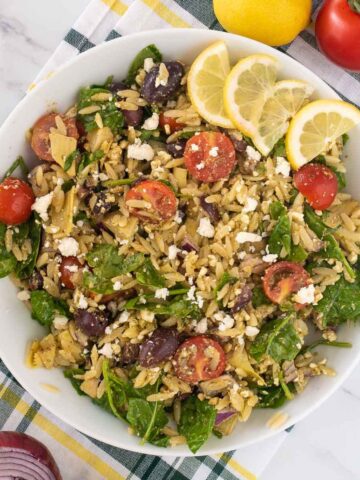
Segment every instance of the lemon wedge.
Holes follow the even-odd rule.
[[[257,134],[258,123],[266,100],[272,95],[272,91],[276,81],[277,74],[279,67],[278,61],[273,56],[259,54],[255,54],[240,60],[233,68],[226,79],[224,91],[224,102],[226,113],[236,127],[245,135],[250,136]]]
[[[272,94],[265,102],[257,125],[257,131],[252,136],[252,140],[259,151],[265,156],[269,154],[275,145],[287,132],[291,118],[307,103],[314,90],[310,85],[305,82],[298,80],[285,80],[275,83]]]
[[[291,121],[286,137],[286,150],[288,159],[292,167],[296,170],[313,159],[320,154],[325,153],[339,137],[350,130],[355,126],[360,123],[360,110],[354,106],[346,102],[339,100],[317,100],[303,107],[294,117]]]
[[[201,52],[197,58],[193,62],[188,75],[187,84],[189,97],[194,107],[197,111],[208,123],[225,128],[233,128],[233,124],[226,115],[223,100],[223,92],[225,80],[230,70],[230,62],[227,47],[223,41],[217,41]]]

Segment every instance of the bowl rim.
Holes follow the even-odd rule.
[[[70,69],[73,64],[93,55],[94,51],[106,51],[109,45],[119,44],[119,49],[123,41],[129,38],[139,38],[151,36],[151,43],[156,43],[157,38],[172,36],[177,37],[190,31],[201,38],[212,40],[232,38],[239,42],[243,41],[246,50],[246,45],[253,45],[261,53],[271,54],[274,52],[293,68],[298,67],[308,76],[313,78],[332,93],[332,98],[341,98],[330,86],[307,67],[285,53],[255,40],[226,32],[197,28],[165,28],[156,30],[145,30],[114,39],[108,42],[104,42],[72,58],[57,68],[53,74],[40,80],[34,89],[26,93],[4,121],[0,128],[0,135],[24,107],[29,99],[38,94],[42,87],[65,70]],[[221,453],[224,451],[221,446],[212,448],[203,447],[194,455],[184,445],[184,451],[178,451],[174,449],[162,449],[149,444],[132,446],[126,444],[126,438],[122,441],[109,443],[105,435],[95,434],[89,429],[79,425],[76,421],[69,421],[65,413],[60,413],[47,402],[46,398],[41,397],[41,391],[25,378],[16,368],[12,369],[10,363],[1,348],[0,342],[0,356],[8,369],[24,389],[47,410],[62,421],[86,435],[112,446],[142,454],[147,454],[168,457],[186,457],[210,455]],[[331,396],[345,381],[360,361],[360,350],[354,353],[354,357],[342,374],[329,386],[325,394],[317,401],[302,412],[292,416],[277,430],[268,429],[256,438],[244,440],[240,444],[236,444],[236,437],[234,437],[234,444],[231,450],[241,449],[270,438],[299,422],[313,412]]]

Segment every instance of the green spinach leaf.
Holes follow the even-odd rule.
[[[22,235],[26,235],[25,239],[28,234],[31,241],[31,252],[26,259],[22,262],[18,262],[16,266],[15,272],[18,278],[23,279],[30,277],[35,267],[36,262],[38,255],[40,247],[42,230],[41,223],[37,214],[36,214],[27,222],[28,228],[25,227],[26,224],[23,224],[23,228]],[[14,235],[15,239],[17,237]]]
[[[277,222],[270,235],[268,242],[268,249],[271,254],[275,254],[279,255],[283,248],[284,248],[287,254],[291,254],[291,247],[292,243],[291,238],[291,228],[290,221],[287,214],[281,214]]]
[[[65,172],[69,170],[71,167],[74,161],[76,161],[76,159],[80,158],[80,154],[79,150],[75,150],[66,157],[64,164],[64,170]]]
[[[6,178],[12,175],[17,168],[20,168],[21,171],[23,176],[26,176],[29,172],[29,170],[22,156],[19,156],[6,171],[2,179],[2,181]]]
[[[160,63],[162,60],[162,56],[159,50],[154,44],[150,44],[144,48],[140,51],[138,53],[135,57],[130,66],[128,72],[126,79],[126,82],[130,87],[134,82],[139,69],[143,67],[144,61],[147,58],[152,58],[154,61],[154,63]]]
[[[273,148],[272,152],[271,152],[270,156],[275,157],[279,156],[282,157],[286,157],[285,139],[284,138],[280,138]]]
[[[321,345],[333,347],[338,348],[352,348],[352,344],[348,342],[335,341],[331,341],[323,339],[319,339],[309,345],[307,345],[302,348],[300,353],[303,354],[307,352],[307,351],[311,351],[315,349],[317,346]]]
[[[145,303],[141,303],[141,298],[146,298],[145,296],[141,297],[136,297],[126,302],[124,306],[124,310],[140,310],[144,309],[149,310],[158,315],[174,316],[178,318],[185,318],[200,319],[202,316],[202,312],[197,303],[190,300],[184,295],[177,295],[172,300],[160,303],[160,302],[149,301]]]
[[[0,278],[3,278],[7,276],[15,270],[17,263],[15,256],[10,252],[8,252],[5,246],[5,236],[7,228],[5,224],[0,223]]]
[[[128,409],[126,418],[138,436],[142,437],[142,444],[149,440],[151,444],[153,440],[155,441],[164,440],[164,436],[168,443],[169,440],[167,436],[161,433],[161,429],[168,423],[168,418],[164,410],[163,404],[159,402],[149,402],[143,399],[137,398],[129,398]]]
[[[52,296],[44,290],[37,290],[30,292],[30,300],[32,311],[32,318],[36,320],[41,324],[45,326],[50,326],[52,323],[56,314],[65,316],[69,318],[70,314],[69,309],[67,304],[64,300],[58,299]]]
[[[151,261],[150,258],[145,258],[143,265],[137,270],[136,274],[136,278],[139,284],[143,285],[148,287],[159,288],[165,287],[166,283],[165,278],[161,276],[161,274],[156,270]]]
[[[91,153],[87,152],[85,152],[81,155],[81,159],[78,165],[77,169],[77,173],[78,173],[82,172],[85,168],[101,159],[104,155],[103,151],[102,150],[98,150],[96,151]]]
[[[269,304],[271,303],[267,296],[266,296],[264,291],[262,287],[255,287],[252,291],[252,304],[254,308],[256,308],[262,305]]]
[[[214,292],[214,296],[215,300],[217,300],[217,296],[218,294],[226,284],[230,283],[231,284],[235,283],[237,280],[237,278],[233,276],[231,276],[228,272],[224,272],[217,284],[215,289]]]
[[[271,219],[276,220],[277,220],[282,216],[286,215],[287,213],[286,207],[279,201],[275,201],[271,203],[269,207],[269,211]]]
[[[256,389],[256,394],[259,400],[255,408],[263,409],[268,408],[274,409],[282,407],[287,399],[283,389],[281,385],[277,386],[273,385],[273,386],[264,387],[260,387]]]
[[[304,248],[300,245],[296,245],[292,244],[290,253],[287,255],[286,259],[290,261],[300,263],[304,262],[307,258],[308,254]]]

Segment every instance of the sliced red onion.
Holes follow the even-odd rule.
[[[197,252],[199,251],[199,248],[197,244],[192,240],[190,236],[186,235],[185,236],[181,246],[182,250],[184,250],[188,252],[194,251]]]
[[[47,448],[41,443],[35,439],[25,434],[21,433],[4,431],[0,433],[0,477],[8,480],[18,478],[26,480],[62,480],[60,472],[53,457]]]
[[[220,221],[220,215],[219,211],[217,207],[214,203],[210,203],[206,202],[206,196],[202,196],[201,198],[200,196],[200,204],[203,209],[209,216],[212,221],[216,222]]]
[[[237,414],[235,410],[223,410],[218,412],[215,421],[215,426],[218,426],[231,417]]]
[[[238,312],[243,308],[251,301],[252,297],[252,292],[251,288],[247,285],[245,285],[242,289],[240,293],[237,297],[235,301],[235,303],[231,310],[231,313],[234,314]]]

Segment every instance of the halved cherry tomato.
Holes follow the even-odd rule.
[[[309,203],[311,207],[317,210],[326,210],[333,202],[338,190],[338,184],[336,174],[329,168],[323,164],[313,163],[303,165],[294,175],[294,183],[297,189],[302,193]]]
[[[164,129],[165,129],[165,125],[169,125],[170,133],[173,133],[177,131],[182,129],[185,125],[181,123],[178,123],[175,118],[167,116],[162,112],[159,116],[159,125]]]
[[[307,272],[302,266],[296,263],[287,261],[281,261],[274,264],[267,269],[263,278],[263,286],[266,296],[273,302],[279,304],[283,303],[292,293],[298,292],[301,288],[306,286],[311,283],[309,274]]]
[[[50,149],[50,142],[49,135],[51,132],[51,128],[56,128],[55,117],[60,116],[62,119],[67,129],[67,135],[76,139],[80,138],[79,137],[75,118],[66,118],[56,113],[51,113],[39,118],[33,127],[31,146],[35,153],[40,159],[48,161],[53,161]]]
[[[8,225],[15,225],[23,223],[28,220],[31,214],[31,208],[35,200],[33,192],[31,188],[27,183],[20,179],[12,177],[7,177],[0,185],[0,221]]]
[[[144,220],[155,223],[168,220],[176,214],[177,202],[176,197],[172,189],[160,181],[152,180],[143,180],[130,188],[125,197],[125,201],[134,200],[141,200],[146,202],[149,204],[149,208],[145,208],[129,207],[130,213],[135,216]]]
[[[175,355],[175,370],[178,377],[182,380],[188,383],[194,383],[215,378],[221,375],[225,369],[226,361],[226,357],[223,348],[217,341],[205,336],[197,336],[188,339],[179,346]]]
[[[78,272],[82,270],[82,266],[80,262],[77,258],[78,257],[71,256],[67,257],[63,257],[61,263],[59,267],[60,275],[60,281],[66,288],[71,289],[75,289],[74,280],[75,275],[78,275]]]
[[[186,167],[192,176],[198,180],[204,182],[214,182],[229,176],[235,164],[236,158],[234,146],[230,139],[225,135],[219,132],[202,132],[188,139],[185,149],[184,158]]]

